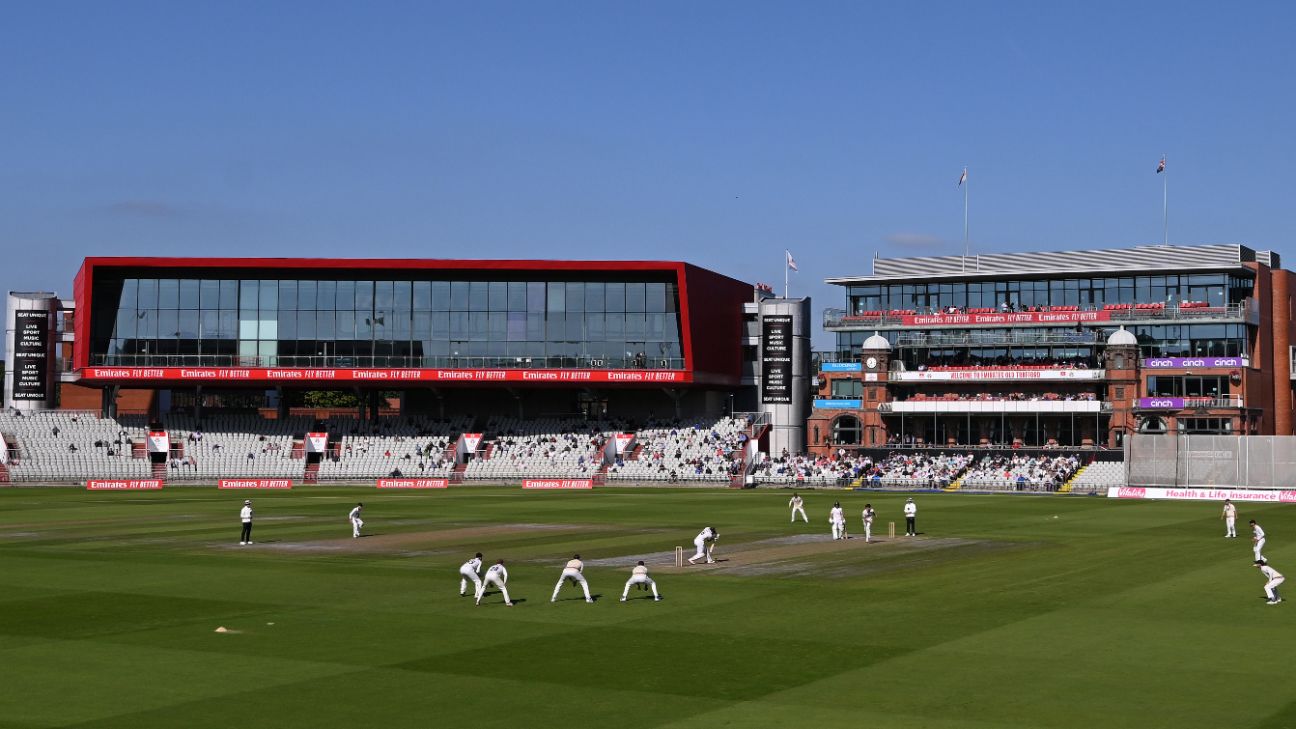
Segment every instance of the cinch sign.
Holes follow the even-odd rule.
[[[1240,368],[1248,366],[1247,360],[1242,357],[1207,357],[1203,358],[1149,358],[1142,361],[1142,366],[1149,369],[1164,368]]]
[[[593,482],[589,479],[527,479],[522,482],[522,489],[550,490],[565,489],[593,489]]]
[[[221,479],[218,483],[219,489],[292,489],[292,479]]]
[[[163,488],[163,481],[159,479],[128,479],[118,480],[107,479],[103,480],[87,480],[86,485],[87,490],[158,490]]]
[[[407,479],[388,478],[377,480],[377,488],[382,489],[433,489],[448,488],[449,484],[448,479]]]

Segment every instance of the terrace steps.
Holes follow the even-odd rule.
[[[1080,478],[1083,473],[1088,469],[1088,465],[1083,465],[1077,469],[1067,481],[1058,489],[1058,493],[1071,493],[1073,482]]]

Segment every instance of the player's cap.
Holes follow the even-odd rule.
[[[907,498],[907,502],[912,502],[915,500],[911,497],[909,498]]]
[[[245,505],[249,505],[252,503],[250,499],[246,500],[244,502]]]
[[[481,554],[483,553],[477,552],[479,553],[475,553],[475,557],[479,559],[481,559],[483,555]]]
[[[1266,564],[1267,564],[1267,560],[1262,559],[1260,560],[1256,560],[1253,564],[1253,566],[1262,566]]]
[[[637,563],[638,565],[642,566],[646,563],[642,560],[639,560]]]

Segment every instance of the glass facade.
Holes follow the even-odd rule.
[[[1211,273],[1058,279],[985,281],[981,282],[923,283],[852,285],[848,287],[849,314],[871,311],[911,310],[925,312],[951,307],[968,308],[997,308],[1006,303],[1018,309],[1048,306],[1078,306],[1084,309],[1100,308],[1108,304],[1204,302],[1212,307],[1240,303],[1252,295],[1253,279],[1232,274]]]
[[[485,367],[683,368],[677,285],[666,273],[629,280],[559,280],[532,273],[528,279],[490,280],[440,280],[277,278],[270,279],[98,278],[95,283],[91,351],[91,364],[134,366],[425,367]]]

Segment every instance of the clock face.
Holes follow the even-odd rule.
[[[878,366],[878,361],[876,357],[868,357],[865,362],[868,369],[874,369]]]

